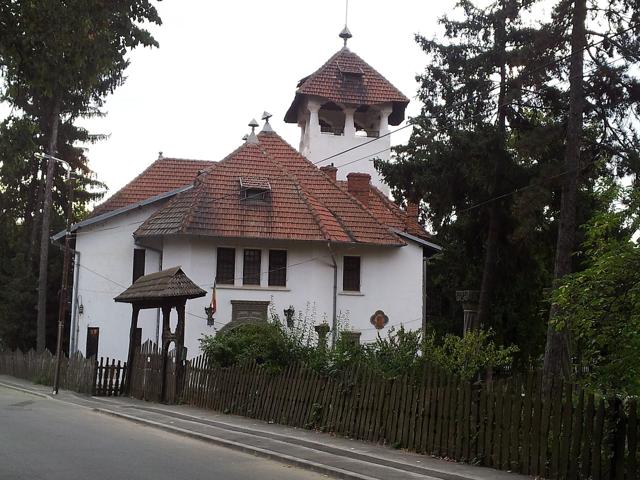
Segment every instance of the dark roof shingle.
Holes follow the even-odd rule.
[[[169,269],[164,270],[139,277],[134,283],[118,296],[113,299],[117,302],[128,303],[145,302],[149,303],[166,300],[175,299],[188,299],[202,297],[207,293],[191,281],[181,269],[181,267],[174,267]]]

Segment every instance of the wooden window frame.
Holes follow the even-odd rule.
[[[281,249],[271,249],[267,252],[269,253],[268,262],[269,260],[268,286],[286,287],[287,283],[287,273],[288,255],[287,250]],[[274,265],[274,258],[271,257],[283,254],[284,256],[284,263],[282,264]]]
[[[216,255],[216,283],[223,285],[234,285],[235,281],[236,249],[231,247],[218,247]],[[231,259],[224,257],[220,252],[227,254],[231,253]],[[223,264],[221,262],[221,258],[226,261],[232,260],[230,261],[232,262]]]
[[[362,264],[360,256],[343,256],[343,283],[342,288],[344,292],[361,292],[361,283]],[[355,276],[353,268],[356,264],[357,259],[357,279],[349,277]],[[347,265],[353,262],[353,265]]]
[[[243,285],[252,286],[260,286],[261,282],[262,249],[246,248],[243,251]],[[252,264],[248,264],[248,254],[253,255],[257,253],[257,255],[253,258],[258,260]],[[249,261],[253,260],[249,256]]]

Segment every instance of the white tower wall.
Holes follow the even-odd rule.
[[[301,130],[300,152],[319,167],[332,164],[338,169],[337,178],[345,181],[347,176],[351,171],[371,174],[372,184],[388,195],[389,189],[374,167],[373,158],[386,160],[390,159],[390,136],[386,135],[389,131],[388,118],[392,111],[391,103],[369,107],[366,112],[358,111],[357,106],[349,105],[337,105],[340,110],[326,110],[322,107],[330,103],[320,97],[308,99],[298,112],[298,124]],[[356,124],[362,128],[356,131]]]

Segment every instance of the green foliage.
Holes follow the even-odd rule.
[[[622,192],[622,196],[618,195],[619,189],[608,187],[602,193],[607,202],[614,206],[600,213],[585,225],[586,239],[582,246],[585,259],[585,269],[567,277],[555,291],[553,301],[560,305],[560,315],[557,319],[556,329],[568,327],[573,339],[573,353],[579,370],[585,373],[578,378],[591,388],[606,394],[640,395],[640,246],[632,239],[638,228],[639,199],[638,192]],[[627,207],[620,208],[623,202]],[[619,202],[609,202],[615,199]]]
[[[358,365],[364,366],[383,378],[395,378],[404,375],[420,375],[427,362],[437,365],[450,373],[469,380],[488,367],[502,367],[510,365],[517,350],[516,346],[502,347],[494,342],[492,332],[471,332],[463,338],[451,334],[440,338],[433,333],[423,338],[420,331],[408,331],[402,326],[397,329],[391,328],[385,337],[378,335],[376,341],[363,345],[356,344],[343,332],[339,334],[333,347],[323,348],[318,346],[315,338],[301,337],[298,332],[305,327],[298,325],[288,329],[273,314],[268,322],[244,325],[212,336],[204,336],[200,341],[202,349],[216,365],[224,367],[244,362],[255,362],[271,372],[280,372],[292,363],[300,362],[312,369],[328,375],[337,375]]]
[[[200,341],[201,349],[208,354],[215,364],[223,367],[247,361],[253,361],[272,371],[279,371],[297,359],[296,345],[286,333],[280,324],[265,322],[258,324],[247,324],[214,336],[204,336]]]
[[[35,320],[35,275],[39,272],[36,264],[44,198],[46,162],[35,158],[34,153],[46,151],[68,162],[75,173],[73,221],[79,221],[86,213],[87,204],[103,195],[105,185],[89,177],[88,160],[81,146],[103,139],[76,125],[79,118],[97,116],[106,96],[125,81],[124,72],[129,63],[128,52],[138,46],[158,46],[145,26],[162,23],[150,0],[128,0],[113,2],[93,0],[73,0],[62,2],[57,0],[25,1],[8,0],[0,3],[0,100],[11,107],[11,115],[0,124],[0,220],[3,235],[0,244],[0,338],[12,349],[32,346]],[[63,167],[56,164],[51,192],[52,215],[48,230],[59,231],[65,227],[64,219],[69,201]],[[52,248],[48,263],[46,323],[53,327],[60,286],[60,251]],[[51,327],[47,333],[50,347],[56,331]]]
[[[494,335],[492,331],[485,331],[480,330],[469,332],[462,337],[447,334],[439,345],[433,335],[426,337],[424,344],[424,354],[449,371],[458,375],[463,379],[471,380],[484,370],[488,368],[495,368],[506,367],[512,364],[513,355],[518,352],[518,347],[514,345],[505,347],[497,345],[493,339]]]

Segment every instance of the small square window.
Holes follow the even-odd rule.
[[[268,286],[286,286],[287,272],[287,250],[269,250],[269,267]]]
[[[261,250],[257,249],[244,249],[243,276],[243,285],[260,285],[261,270]]]
[[[221,248],[223,247],[217,249],[216,283],[221,284],[227,284],[234,285],[235,269],[235,249],[231,248]]]
[[[343,261],[343,291],[351,291],[360,292],[360,265],[361,267],[360,257],[354,256],[344,256]]]

